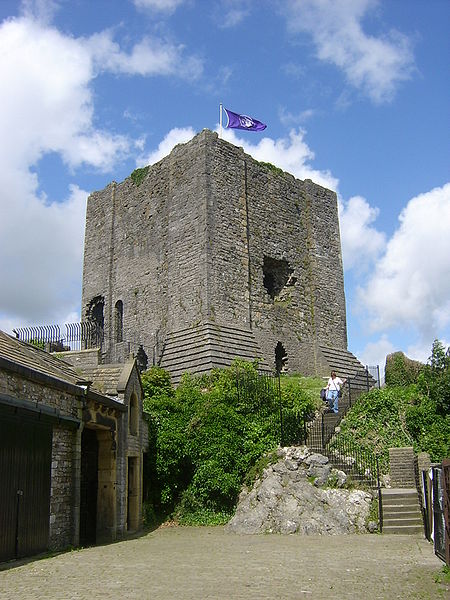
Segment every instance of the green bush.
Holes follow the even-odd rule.
[[[422,369],[417,379],[417,384],[406,386],[391,386],[380,389],[375,389],[361,396],[356,404],[349,411],[341,424],[340,437],[356,443],[360,447],[375,450],[380,457],[381,471],[387,474],[389,462],[389,447],[413,446],[416,452],[424,451],[429,453],[432,462],[439,462],[450,455],[450,405],[449,350],[445,351],[441,343],[436,341],[433,345],[432,354],[427,365]]]
[[[258,376],[257,363],[236,361],[229,369],[215,369],[208,375],[196,377],[185,374],[176,390],[171,386],[169,375],[160,368],[152,367],[142,377],[145,396],[144,407],[148,415],[150,444],[145,474],[148,492],[147,500],[159,514],[175,513],[180,522],[199,522],[203,519],[208,523],[222,520],[231,513],[247,473],[265,453],[276,447],[279,441],[279,400],[277,380]],[[297,378],[292,381],[283,380],[281,388],[282,401],[286,408],[286,414],[292,414],[297,421],[315,409],[311,391],[301,386],[306,384]]]

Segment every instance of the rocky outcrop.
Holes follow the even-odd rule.
[[[236,513],[226,527],[227,531],[247,534],[266,533],[329,534],[327,535],[367,532],[366,526],[372,495],[362,490],[343,489],[346,479],[345,473],[332,468],[326,456],[315,453],[305,446],[281,448],[277,451],[278,461],[266,468],[251,490],[244,489],[240,495]]]

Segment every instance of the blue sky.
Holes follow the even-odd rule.
[[[217,129],[220,102],[233,111],[249,114],[269,125],[263,133],[227,130],[223,136],[258,159],[271,162],[301,179],[309,178],[338,192],[346,289],[349,347],[364,363],[384,365],[386,353],[401,349],[412,358],[426,360],[435,337],[450,346],[450,302],[449,47],[450,3],[446,0],[208,0],[31,0],[24,2],[0,1],[0,139],[0,246],[0,328],[9,331],[15,326],[73,321],[79,319],[85,203],[89,193],[128,176],[136,167],[155,162],[170,152],[174,144],[187,141],[204,128]]]

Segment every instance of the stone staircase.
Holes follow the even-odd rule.
[[[311,449],[327,456],[334,467],[345,472],[351,472],[352,480],[364,482],[373,487],[377,475],[373,472],[371,477],[367,477],[347,462],[351,460],[350,451],[344,451],[342,456],[338,456],[328,450],[328,444],[335,434],[335,430],[350,407],[362,393],[366,392],[376,385],[376,381],[357,358],[349,351],[320,345],[318,349],[318,361],[323,370],[325,365],[329,372],[335,371],[341,379],[348,379],[342,390],[344,395],[339,399],[338,408],[339,412],[335,414],[326,410],[327,404],[322,407],[314,422],[310,425],[307,436],[307,444]]]
[[[218,325],[214,323],[205,323],[197,326],[170,333],[167,337],[159,365],[168,371],[175,386],[180,380],[183,373],[188,372],[199,374],[206,373],[215,368],[221,368],[230,366],[234,359],[238,358],[249,361],[259,359],[260,369],[264,371],[269,371],[267,364],[261,359],[262,353],[251,331],[234,327]]]
[[[382,489],[383,533],[390,534],[424,534],[424,528],[417,489],[413,488]]]
[[[326,364],[327,370],[327,377],[333,369],[341,379],[351,378],[350,394],[354,391],[357,396],[375,386],[376,381],[371,374],[367,372],[365,366],[348,350],[319,345],[318,350],[319,355],[318,360],[323,370]]]
[[[360,395],[375,386],[376,382],[374,378],[366,370],[364,366],[353,354],[346,350],[339,349],[323,346],[319,346],[321,364],[326,363],[330,372],[334,370],[341,379],[348,379],[342,390],[344,395],[339,399],[338,406],[339,412],[336,414],[327,412],[324,406],[314,423],[311,426],[309,432],[309,438],[314,449],[324,448],[333,435],[336,428],[350,407]]]

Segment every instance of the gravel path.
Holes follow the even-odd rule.
[[[12,563],[0,571],[0,600],[7,600],[92,600],[99,599],[138,600],[275,599],[279,600],[320,599],[421,599],[448,598],[446,591],[433,580],[444,564],[434,555],[432,546],[422,537],[394,535],[359,535],[337,536],[257,535],[248,536],[225,533],[222,527],[209,528],[165,527],[138,538],[107,545],[70,552],[20,565]]]

